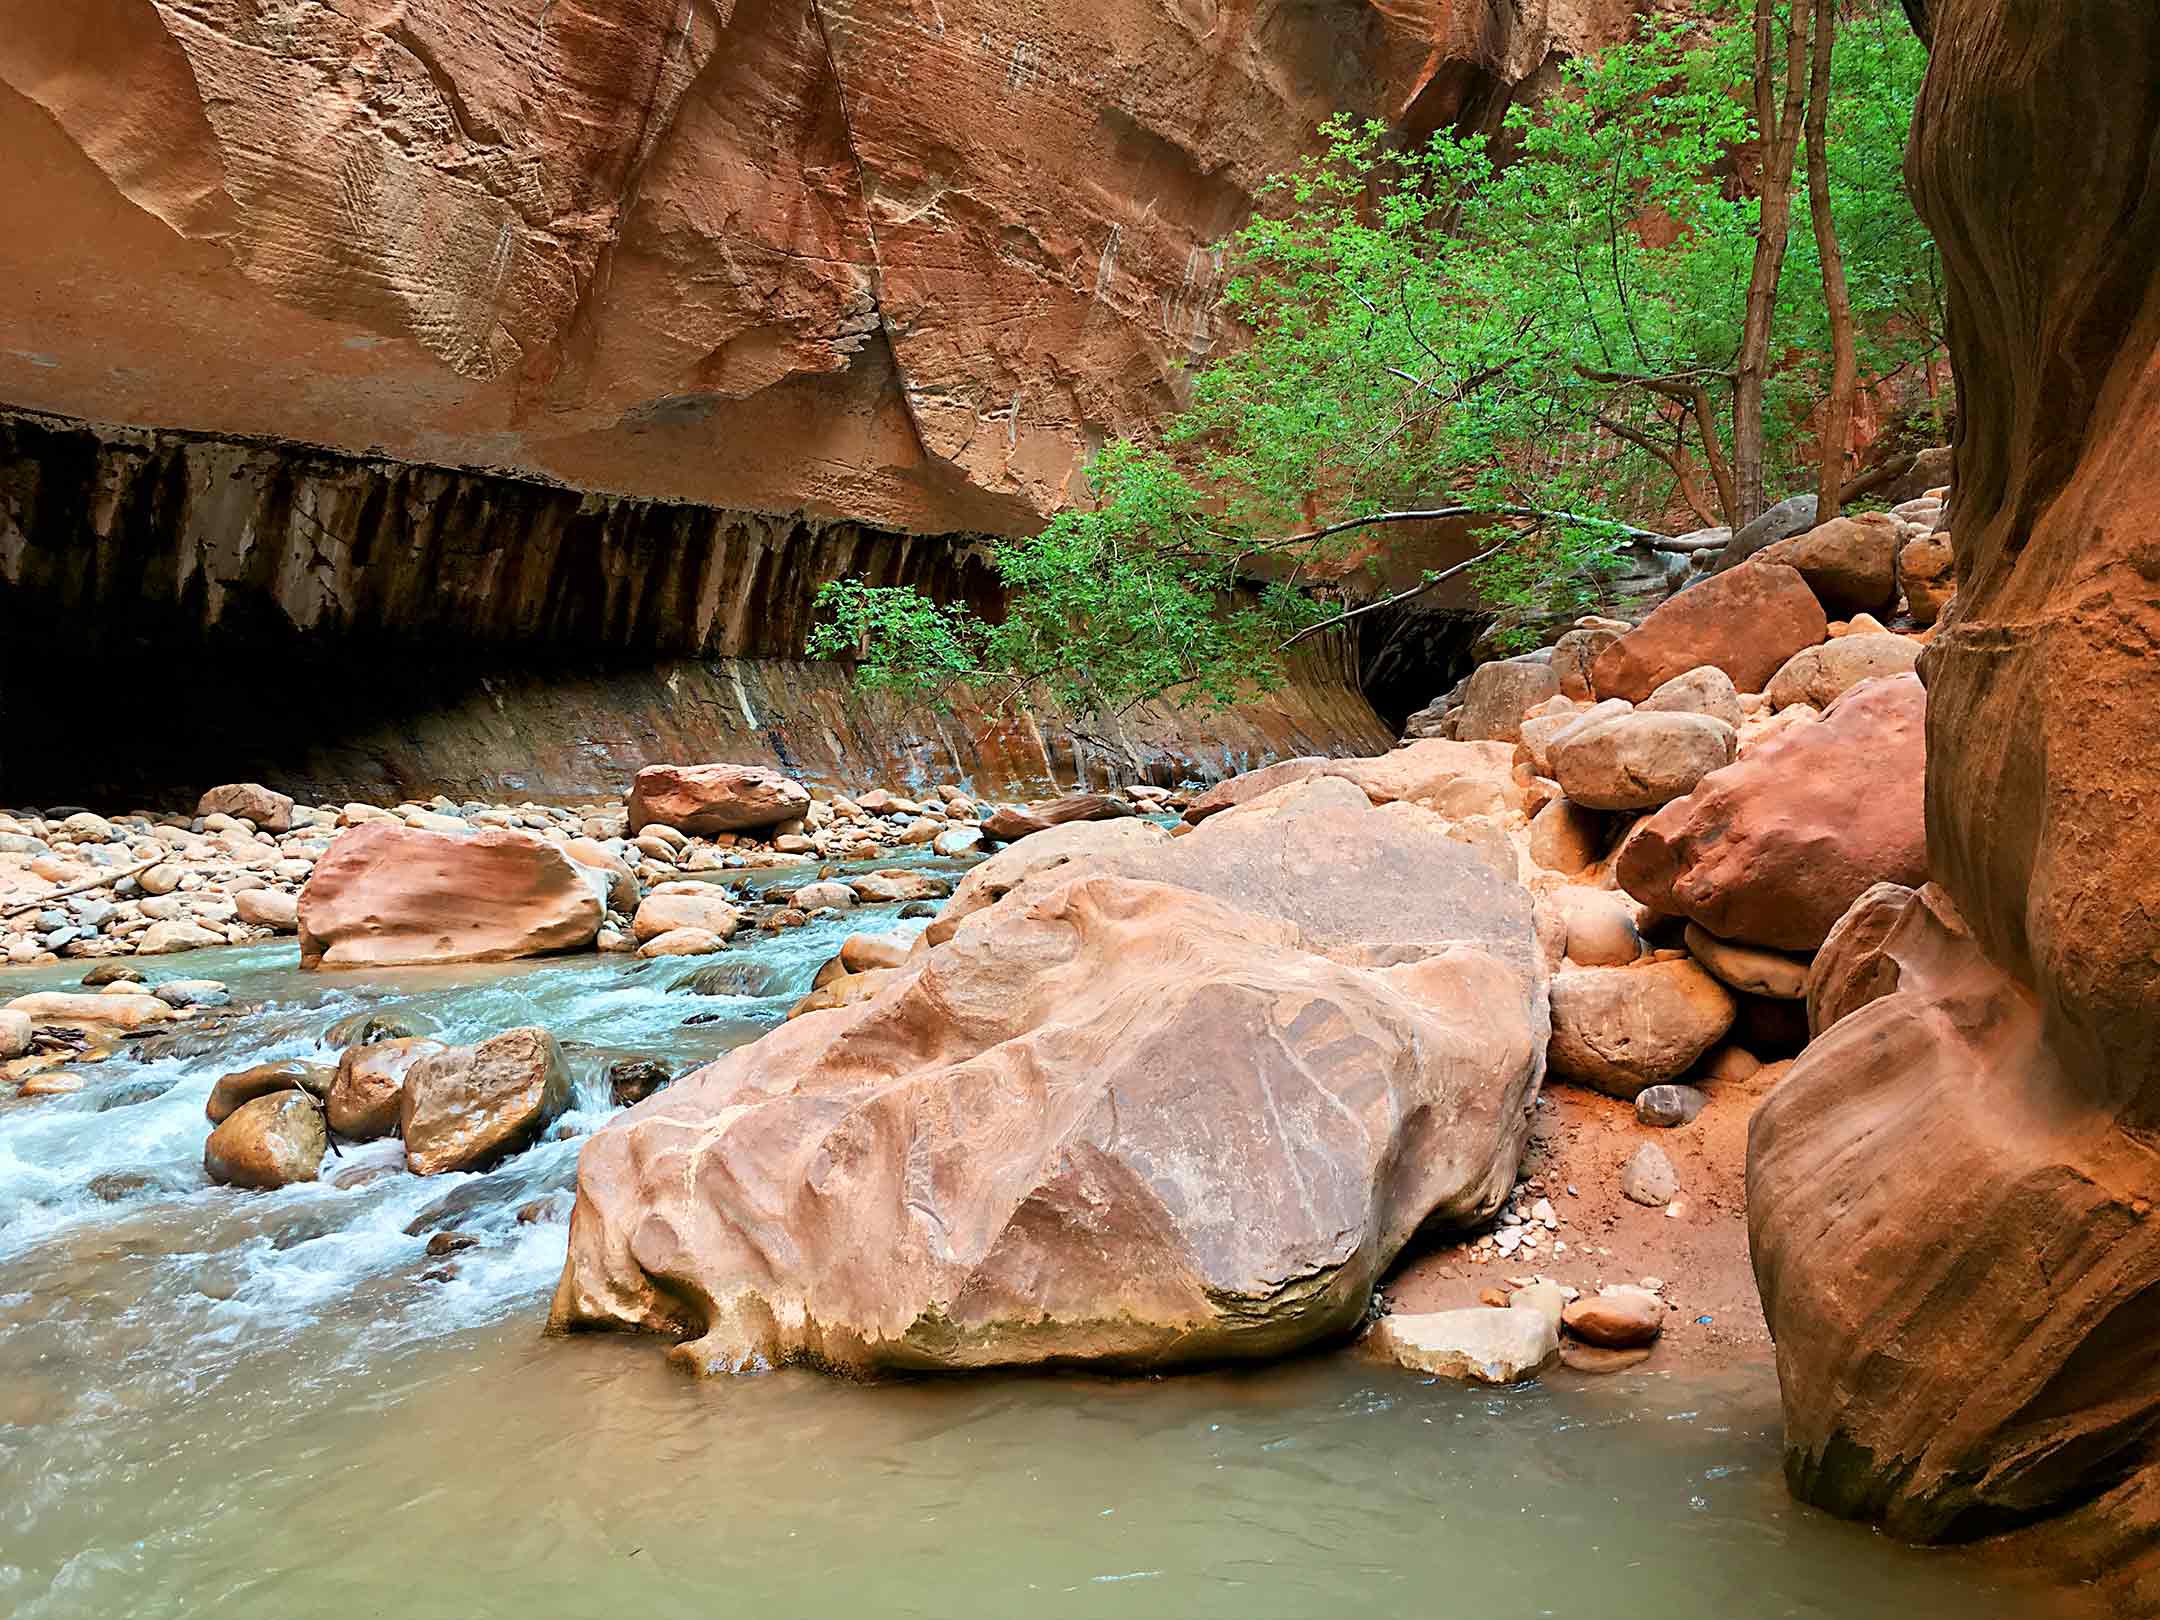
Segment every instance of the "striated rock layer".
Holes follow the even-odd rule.
[[[1792,1486],[1805,1498],[1931,1540],[2017,1526],[2116,1591],[2119,1613],[2160,1614],[2160,1375],[2149,1349],[2160,1329],[2160,906],[2157,902],[2160,680],[2160,212],[2160,12],[2101,1],[1931,0],[1934,53],[1908,160],[1915,193],[1944,248],[1961,419],[1955,485],[1957,600],[1920,666],[1929,689],[1927,819],[1930,865],[1959,923],[1930,908],[1890,933],[1896,975],[1844,967],[1847,980],[1898,987],[1832,1026],[1758,1115],[1750,1148],[1750,1217],[1756,1267],[1779,1352]]]
[[[378,0],[331,6],[260,0],[73,0],[13,8],[0,43],[0,401],[83,418],[298,441],[428,463],[511,468],[588,489],[933,532],[1020,528],[1067,501],[1076,467],[1102,437],[1155,419],[1172,401],[1180,368],[1217,341],[1218,244],[1247,214],[1257,181],[1313,146],[1315,125],[1336,112],[1378,116],[1417,132],[1458,121],[1488,126],[1555,55],[1624,33],[1635,7],[1620,0],[1111,1],[1078,9],[1028,0]]]

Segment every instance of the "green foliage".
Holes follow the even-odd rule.
[[[1662,514],[1683,492],[1710,522],[1719,508],[1711,460],[1730,453],[1729,400],[1759,213],[1735,162],[1752,134],[1747,31],[1730,15],[1707,29],[1664,28],[1567,66],[1559,93],[1510,114],[1500,138],[1444,133],[1422,148],[1401,149],[1381,123],[1329,120],[1320,154],[1264,185],[1262,211],[1229,245],[1237,269],[1222,301],[1248,338],[1194,378],[1189,406],[1156,446],[1113,442],[1090,468],[1095,505],[993,549],[1010,608],[998,624],[901,590],[841,581],[824,590],[813,654],[856,658],[864,684],[933,700],[958,684],[1116,709],[1163,692],[1221,703],[1279,679],[1283,646],[1344,610],[1331,600],[1388,529],[1314,535],[1308,513],[1326,512],[1328,525],[1411,509],[1466,508],[1492,518],[1475,578],[1485,599],[1504,608],[1571,611],[1593,603],[1632,517]],[[1900,190],[1900,152],[1924,57],[1907,32],[1865,13],[1841,31],[1830,132],[1833,187],[1867,374],[1885,375],[1936,345],[1933,250]],[[1802,419],[1822,388],[1828,345],[1805,203],[1797,209],[1776,314],[1778,364],[1767,423],[1775,481],[1788,484]]]

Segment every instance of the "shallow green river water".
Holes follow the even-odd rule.
[[[852,1386],[796,1371],[695,1383],[670,1370],[651,1341],[543,1338],[538,1330],[565,1248],[561,1224],[518,1225],[517,1207],[570,1184],[580,1137],[608,1118],[601,1070],[612,1055],[707,1058],[773,1025],[848,928],[891,923],[874,912],[747,947],[776,970],[768,997],[698,998],[670,988],[693,965],[600,958],[349,978],[298,974],[291,946],[196,954],[158,974],[221,977],[250,1004],[211,1050],[105,1063],[79,1096],[0,1106],[0,1616],[746,1617],[1105,1617],[1282,1620],[1355,1615],[1464,1620],[2017,1620],[2058,1610],[1973,1558],[1913,1551],[1791,1504],[1778,1477],[1776,1390],[1768,1367],[1706,1381],[1653,1370],[1490,1393],[1441,1385],[1341,1354],[1250,1372],[1128,1382],[1046,1377]],[[404,1007],[459,1040],[534,1021],[570,1041],[581,1084],[572,1132],[490,1173],[241,1195],[207,1186],[200,1170],[204,1098],[219,1073],[271,1057],[314,1056],[331,1020],[375,1003]],[[438,1281],[414,1222],[455,1225],[482,1240]],[[0,974],[0,998],[79,979],[74,967]],[[348,1150],[327,1172],[398,1160],[393,1143]]]

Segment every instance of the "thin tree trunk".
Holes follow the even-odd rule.
[[[1791,182],[1806,98],[1808,26],[1814,10],[1813,0],[1791,0],[1782,108],[1777,94],[1775,40],[1776,0],[1755,0],[1754,104],[1763,151],[1759,223],[1734,387],[1733,454],[1738,526],[1751,521],[1766,508],[1766,453],[1763,411],[1773,317],[1790,224]]]
[[[1814,51],[1806,135],[1809,199],[1833,354],[1833,377],[1823,409],[1818,496],[1818,521],[1827,521],[1839,512],[1857,391],[1856,341],[1849,293],[1831,202],[1827,147],[1827,115],[1837,19],[1836,0],[1820,0],[1814,22]]]

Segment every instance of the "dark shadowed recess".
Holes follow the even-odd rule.
[[[846,573],[997,607],[979,536],[907,536],[805,515],[777,516],[590,494],[523,478],[342,455],[308,447],[125,429],[18,414],[0,416],[0,803],[175,804],[217,781],[259,778],[311,799],[426,797],[574,800],[622,791],[639,764],[670,758],[766,759],[822,783],[973,780],[985,791],[1023,791],[1111,780],[1211,778],[1296,752],[1370,752],[1391,738],[1357,690],[1357,641],[1347,633],[1308,645],[1285,692],[1223,716],[1183,713],[1158,705],[1112,719],[994,711],[914,712],[854,692],[845,669],[800,658],[818,585]]]

